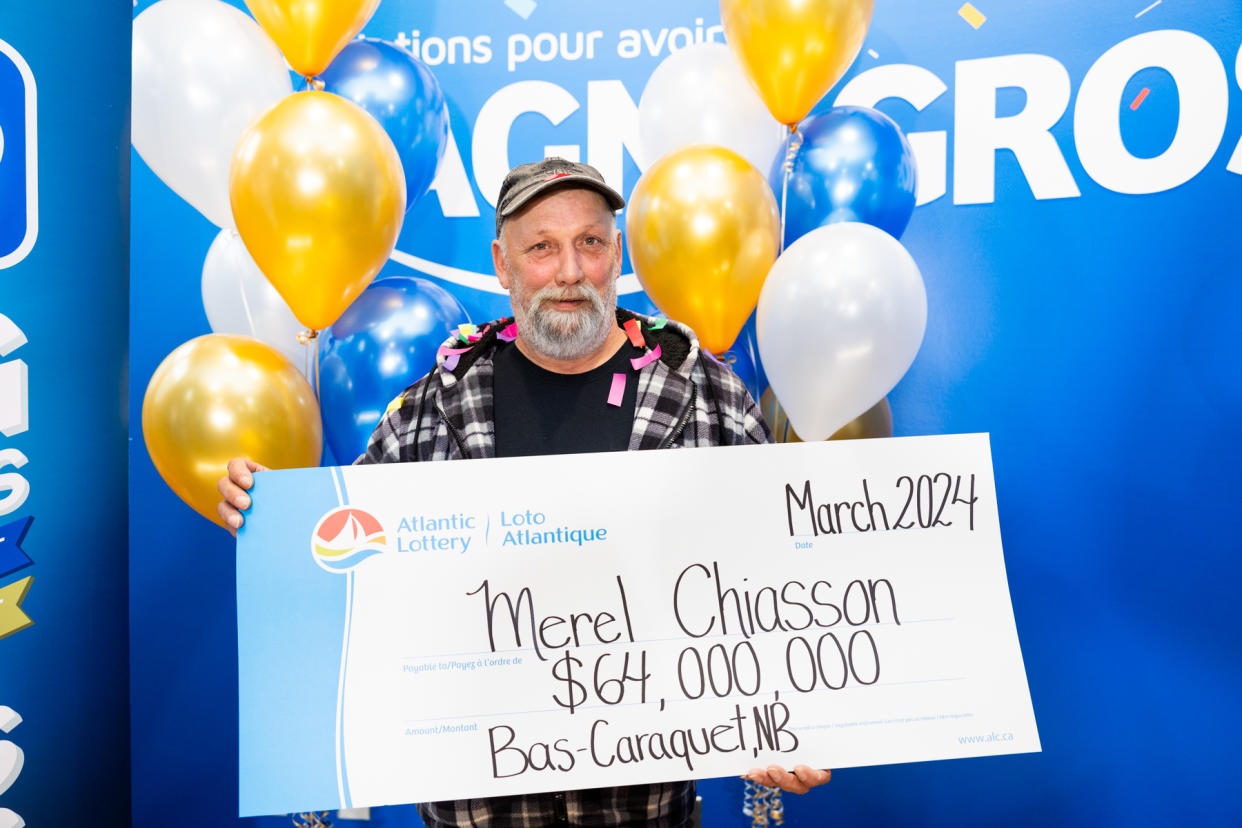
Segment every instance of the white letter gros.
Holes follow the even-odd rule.
[[[990,203],[994,201],[996,149],[1012,150],[1036,200],[1079,196],[1080,192],[1051,131],[1066,110],[1070,96],[1070,79],[1063,65],[1051,57],[1035,53],[964,61],[956,63],[956,102],[954,146],[954,204]],[[1027,100],[1022,111],[1012,116],[996,117],[996,90],[1015,86],[1024,90]]]
[[[1240,140],[1227,166],[1228,171],[1238,174],[1242,174],[1242,140]],[[1242,88],[1242,45],[1240,45],[1235,60],[1235,78],[1240,88]]]
[[[1074,132],[1079,158],[1086,172],[1101,186],[1118,193],[1147,194],[1168,190],[1187,182],[1206,167],[1219,146],[1225,130],[1228,105],[1228,83],[1224,67],[1213,47],[1201,37],[1185,31],[1165,30],[1136,35],[1112,47],[1097,60],[1083,80],[1075,106]],[[1154,66],[1169,72],[1176,85],[1180,111],[1175,135],[1167,150],[1153,158],[1134,157],[1126,148],[1121,136],[1120,117],[1121,99],[1128,81],[1137,71]]]

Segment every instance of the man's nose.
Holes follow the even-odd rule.
[[[578,251],[571,245],[566,248],[562,254],[557,279],[558,284],[565,285],[573,285],[585,280],[585,273],[582,267]]]

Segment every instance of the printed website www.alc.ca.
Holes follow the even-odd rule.
[[[991,732],[987,734],[958,737],[959,744],[973,744],[984,743],[1007,742],[1014,740],[1014,734],[1010,732],[1002,733]]]

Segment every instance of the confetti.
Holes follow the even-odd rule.
[[[1142,104],[1151,91],[1148,88],[1144,87],[1135,98],[1130,105],[1131,111],[1136,111]]]
[[[645,347],[645,341],[641,333],[639,323],[636,319],[629,319],[624,323],[623,327],[632,345],[639,348]]]
[[[657,344],[654,350],[650,350],[640,357],[631,359],[631,363],[634,370],[640,370],[652,362],[660,358],[661,354],[661,347]]]
[[[879,59],[879,54],[873,49],[868,49],[867,54],[874,59]]]
[[[626,383],[626,375],[623,373],[614,373],[612,379],[611,389],[606,403],[611,406],[618,407],[622,405]]]
[[[1152,4],[1135,14],[1135,20],[1153,9],[1157,6],[1161,4],[1162,0],[1156,0]]]
[[[987,17],[971,4],[967,2],[958,10],[958,14],[975,29],[979,29],[983,25]]]
[[[506,342],[513,342],[517,337],[518,330],[516,323],[511,323],[497,333],[497,338]]]
[[[461,354],[468,352],[472,348],[449,348],[446,346],[441,346],[437,353],[437,357],[444,357],[441,364],[444,370],[451,372],[455,370],[458,364]]]
[[[666,326],[668,322],[667,318],[661,317],[655,317],[648,326],[648,329],[652,331],[657,331],[662,329]]]
[[[528,19],[538,5],[532,0],[505,0],[505,5],[517,14],[524,19]]]

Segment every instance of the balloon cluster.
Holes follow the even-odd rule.
[[[781,440],[892,435],[886,395],[907,371],[921,345],[926,323],[926,294],[919,270],[899,240],[915,207],[915,167],[910,144],[895,123],[881,112],[861,107],[836,107],[808,118],[809,113],[852,64],[867,34],[874,0],[720,0],[727,45],[706,42],[672,53],[653,73],[639,102],[639,129],[645,155],[655,160],[636,184],[627,209],[626,233],[635,273],[659,309],[692,325],[707,350],[728,357],[747,348],[738,335],[754,311],[760,364],[753,369],[772,383],[763,405],[769,422],[781,422]]]
[[[384,353],[426,355],[466,317],[444,290],[418,279],[387,286],[367,302],[368,287],[393,250],[407,209],[430,187],[447,142],[448,118],[443,93],[428,67],[395,44],[357,36],[381,0],[245,0],[254,18],[220,0],[159,0],[136,17],[133,29],[133,144],[152,171],[221,230],[203,262],[202,298],[213,333],[187,342],[167,357],[152,376],[143,403],[143,432],[153,463],[172,489],[195,510],[217,522],[215,484],[228,457],[247,456],[276,469],[319,464],[326,424],[331,447],[346,461],[362,451],[356,440],[334,439],[361,410],[373,412],[408,383],[415,368],[402,373],[387,367],[385,377],[369,377],[350,353],[348,343],[363,330]],[[347,398],[348,412],[318,399],[318,336],[357,302],[346,336],[325,333],[332,369],[329,397]],[[295,93],[287,66],[305,78],[306,88]]]

